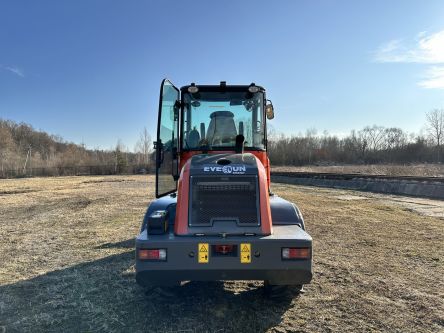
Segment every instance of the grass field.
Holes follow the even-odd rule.
[[[150,176],[108,176],[104,177],[70,177],[0,180],[0,332],[284,332],[442,332],[444,328],[444,222],[442,218],[423,215],[384,196],[361,196],[357,192],[310,188],[281,184],[273,185],[274,192],[298,204],[304,214],[308,231],[314,238],[314,280],[300,296],[295,293],[278,302],[263,298],[260,282],[236,282],[188,283],[179,288],[142,290],[134,281],[133,238],[137,234],[146,206],[153,197],[154,178]]]

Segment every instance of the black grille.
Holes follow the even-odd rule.
[[[239,224],[246,225],[259,225],[259,207],[258,203],[259,197],[257,178],[256,176],[232,176],[228,177],[214,176],[192,176],[190,183],[190,226],[206,226],[211,225],[216,221],[234,221]]]

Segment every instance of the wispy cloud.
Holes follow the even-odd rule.
[[[380,46],[375,53],[374,58],[375,62],[388,63],[409,63],[432,64],[439,65],[430,67],[425,71],[423,79],[417,84],[421,87],[431,89],[444,89],[444,30],[429,35],[427,32],[421,32],[414,38],[410,40],[400,39],[392,40]]]
[[[10,72],[20,77],[25,77],[25,75],[23,69],[19,68],[15,66],[11,66],[3,65],[0,64],[0,69],[2,69]]]
[[[423,80],[418,83],[420,87],[431,89],[444,89],[444,66],[434,66],[427,69],[427,70]]]
[[[420,33],[412,40],[398,39],[389,41],[379,47],[375,54],[375,60],[378,62],[394,62],[417,63],[429,63],[433,64],[438,63],[444,63],[444,30],[430,35],[427,35],[425,31]]]

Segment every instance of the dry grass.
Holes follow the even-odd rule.
[[[417,176],[440,177],[444,177],[444,164],[418,164],[414,165],[378,164],[370,165],[343,165],[321,166],[302,166],[298,167],[294,166],[281,166],[273,167],[271,171],[283,171],[306,172],[333,173],[351,173],[364,174],[377,175],[400,176]]]
[[[279,302],[273,302],[261,297],[260,282],[189,283],[167,294],[156,288],[146,294],[134,282],[132,239],[137,232],[146,206],[153,197],[153,178],[149,176],[109,176],[0,180],[0,331],[13,332],[71,331],[76,332],[118,331],[127,332],[329,332],[387,331],[392,332],[442,332],[444,328],[444,228],[442,219],[424,216],[392,202],[370,197],[363,200],[353,200],[357,193],[276,184],[272,187],[275,192],[298,204],[304,213],[308,230],[314,239],[314,281],[301,296],[294,295]]]

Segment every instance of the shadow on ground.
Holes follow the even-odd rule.
[[[55,271],[30,279],[0,287],[0,327],[4,326],[7,332],[29,331],[70,332],[86,331],[167,332],[262,332],[280,323],[283,315],[289,307],[295,294],[279,301],[268,300],[263,296],[262,289],[253,283],[233,284],[228,288],[221,282],[191,282],[179,287],[168,289],[153,288],[147,291],[136,285],[132,268],[134,255],[133,250],[98,260]],[[131,241],[119,243],[125,248]]]
[[[118,248],[125,248],[134,249],[135,245],[135,239],[131,239],[127,240],[113,243],[105,243],[94,248],[97,249]]]

